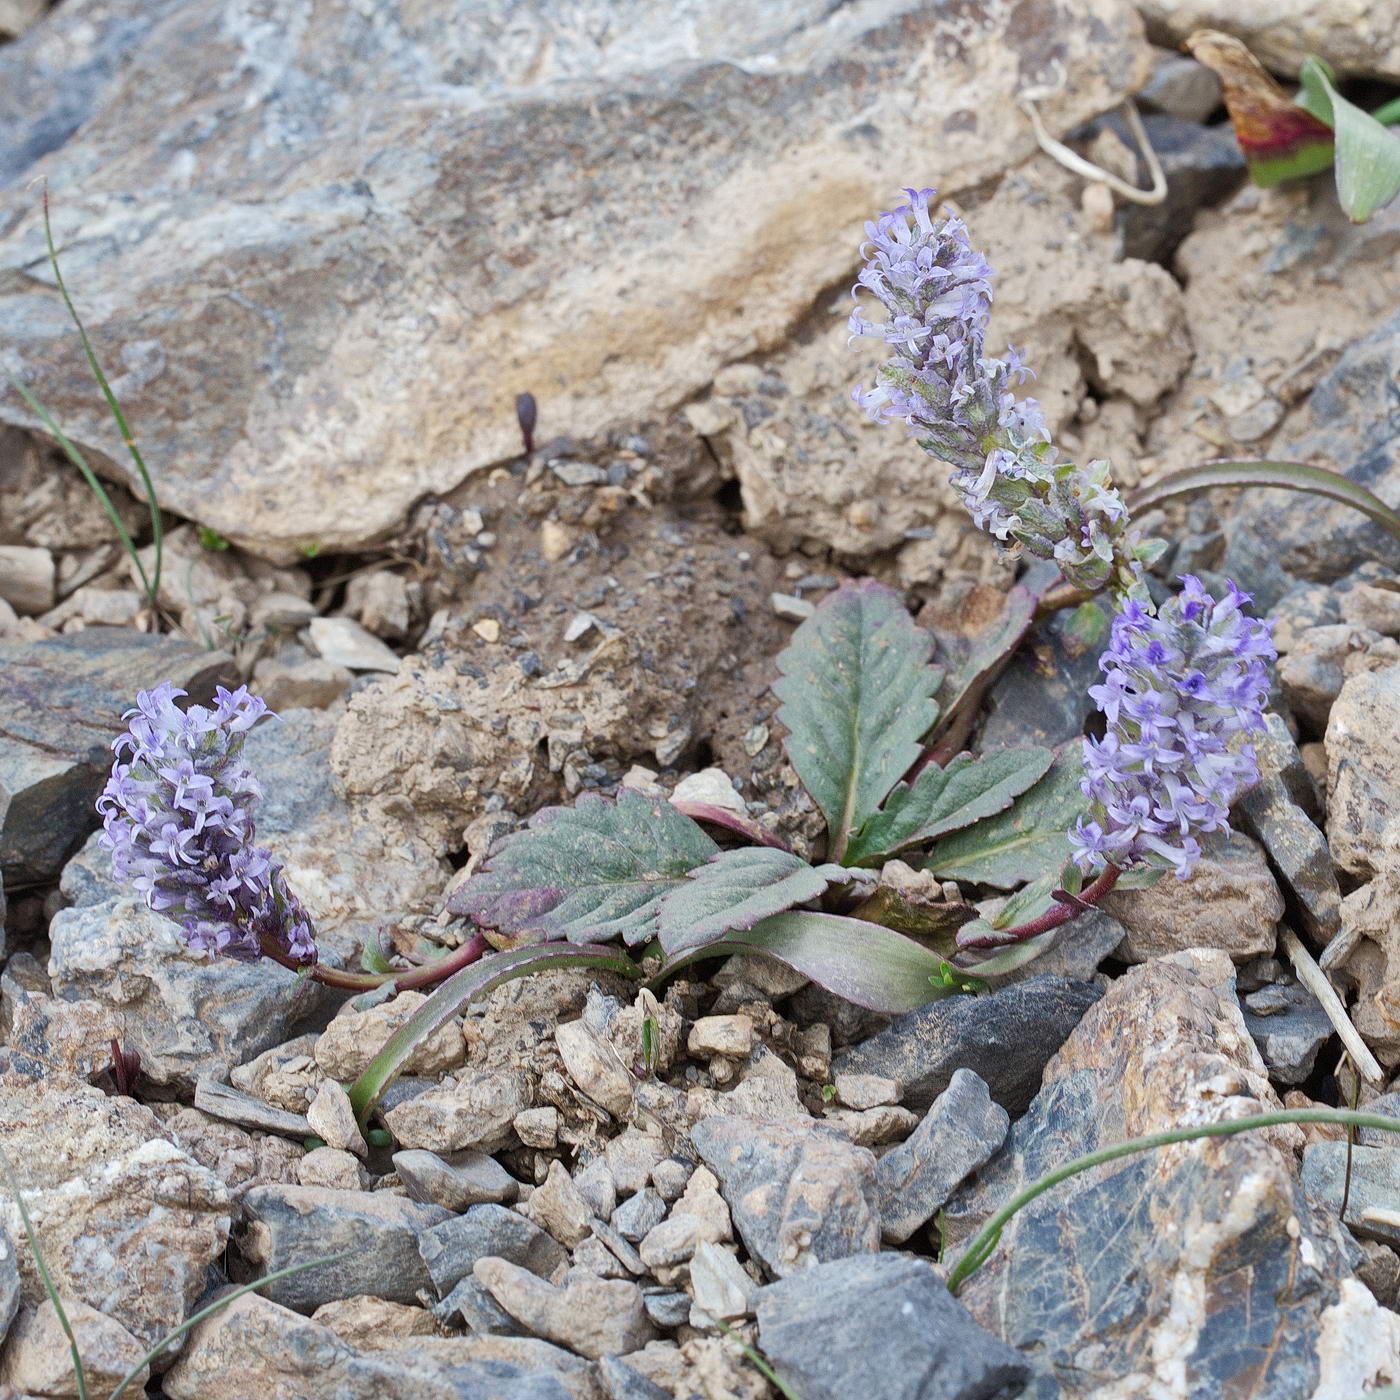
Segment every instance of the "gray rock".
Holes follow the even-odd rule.
[[[121,715],[134,704],[137,693],[169,679],[200,701],[211,699],[215,685],[238,683],[231,657],[172,638],[100,626],[38,642],[0,641],[0,713],[7,717],[0,735],[0,792],[9,791],[8,807],[0,801],[0,862],[10,885],[51,881],[99,822],[94,806],[112,765],[111,741],[125,728]]]
[[[279,1108],[209,1078],[201,1078],[196,1082],[194,1098],[196,1108],[214,1117],[247,1128],[298,1138],[312,1137],[312,1127],[305,1115]]]
[[[1004,1108],[992,1103],[985,1083],[970,1070],[958,1069],[911,1136],[880,1158],[877,1168],[882,1237],[885,1244],[901,1244],[935,1216],[960,1183],[995,1153],[1005,1139],[1010,1120]]]
[[[636,1350],[657,1336],[646,1312],[640,1287],[628,1281],[599,1279],[588,1275],[570,1278],[562,1288],[550,1284],[527,1269],[500,1258],[490,1257],[479,1260],[474,1267],[475,1276],[491,1293],[498,1303],[529,1328],[532,1333],[591,1359]]]
[[[616,1356],[605,1355],[597,1362],[597,1376],[608,1400],[670,1400],[670,1393],[643,1376]]]
[[[473,1361],[454,1354],[444,1357],[428,1344],[405,1350],[361,1352],[342,1340],[330,1328],[249,1293],[194,1327],[178,1360],[164,1376],[162,1390],[172,1400],[294,1400],[329,1397],[339,1400],[571,1400],[575,1394],[556,1373],[497,1359]]]
[[[55,995],[69,1000],[90,999],[120,1011],[124,1044],[140,1052],[142,1074],[154,1082],[190,1092],[201,1078],[225,1079],[232,1068],[293,1035],[297,1023],[315,1015],[327,996],[318,984],[302,983],[295,972],[265,960],[254,963],[212,958],[189,947],[177,923],[124,896],[101,903],[61,910],[51,919],[49,972]]]
[[[1365,1145],[1400,1150],[1400,1133],[1392,1133],[1379,1129],[1366,1127],[1357,1130],[1357,1142]],[[1364,1111],[1400,1120],[1400,1093],[1386,1093],[1365,1104]]]
[[[569,1259],[565,1250],[546,1232],[517,1212],[496,1204],[481,1204],[424,1232],[417,1246],[439,1297],[443,1299],[460,1280],[470,1274],[476,1261],[489,1256],[503,1258],[548,1278]]]
[[[988,978],[988,984],[994,988],[1045,976],[1065,978],[1087,983],[1092,980],[1102,962],[1115,953],[1124,940],[1126,931],[1122,923],[1099,907],[1082,914],[1060,929],[1054,942],[1020,967]]]
[[[878,1395],[883,1400],[988,1400],[1015,1395],[1030,1376],[1029,1366],[1015,1350],[981,1329],[927,1261],[895,1252],[823,1263],[764,1288],[758,1295],[759,1348],[781,1378],[806,1400],[847,1400],[860,1395]]]
[[[222,1179],[169,1139],[157,1117],[130,1098],[110,1097],[97,1089],[60,1076],[36,1083],[10,1077],[0,1088],[0,1143],[16,1179],[54,1284],[63,1296],[88,1303],[149,1346],[180,1324],[205,1288],[208,1268],[225,1252],[230,1224],[230,1196]],[[0,1225],[15,1251],[24,1303],[36,1307],[46,1296],[7,1180],[0,1178]]]
[[[654,1188],[648,1186],[639,1191],[616,1208],[611,1219],[612,1224],[624,1238],[635,1244],[664,1219],[666,1214],[666,1204]]]
[[[879,1250],[880,1226],[873,1153],[816,1124],[772,1122],[735,1115],[703,1119],[690,1133],[697,1152],[718,1178],[735,1225],[750,1255],[779,1278],[816,1263]]]
[[[20,1297],[20,1282],[15,1247],[4,1229],[0,1227],[0,1348],[4,1342],[19,1307]]]
[[[1167,180],[1167,197],[1156,206],[1126,202],[1119,206],[1116,223],[1123,236],[1123,256],[1167,264],[1180,243],[1192,230],[1198,210],[1220,203],[1244,181],[1246,165],[1230,126],[1209,127],[1165,113],[1145,116],[1144,126]],[[1136,147],[1121,117],[1115,113],[1093,125],[1113,130],[1130,150]],[[1145,161],[1138,155],[1138,181],[1145,186],[1148,182]],[[1215,76],[1199,65],[1193,65],[1213,80]]]
[[[474,1335],[527,1336],[526,1329],[497,1303],[486,1288],[469,1273],[458,1282],[433,1308],[433,1315],[445,1324],[452,1325],[457,1319]]]
[[[1210,68],[1183,54],[1165,51],[1158,58],[1148,83],[1135,96],[1141,107],[1194,123],[1205,122],[1222,102],[1220,80]]]
[[[1046,1063],[1102,993],[1090,984],[1057,977],[1037,977],[976,997],[957,996],[936,1001],[899,1018],[885,1030],[840,1054],[832,1065],[836,1072],[871,1073],[894,1079],[901,1085],[904,1106],[925,1113],[959,1068],[973,1069],[988,1085],[992,1098],[1015,1116],[1023,1112],[1039,1088]]]
[[[270,1283],[262,1290],[267,1299],[307,1314],[328,1301],[368,1294],[404,1304],[416,1302],[416,1295],[432,1283],[417,1246],[421,1235],[450,1216],[442,1207],[419,1204],[385,1192],[373,1193],[287,1185],[253,1187],[242,1199],[247,1226],[241,1240],[241,1253],[256,1272],[273,1272],[292,1264],[322,1256],[348,1252],[347,1258]]]
[[[0,1366],[0,1384],[8,1395],[20,1394],[47,1397],[77,1397],[70,1344],[82,1358],[89,1395],[113,1391],[125,1375],[135,1370],[131,1389],[140,1392],[149,1378],[149,1367],[143,1362],[147,1347],[116,1321],[80,1300],[67,1299],[61,1319],[52,1301],[46,1298],[36,1309],[25,1308],[12,1327]]]
[[[1291,577],[1332,582],[1371,559],[1393,569],[1400,565],[1400,542],[1355,510],[1301,493],[1244,492],[1234,506],[1227,527],[1228,545],[1224,571],[1237,578],[1245,577],[1259,604],[1267,608],[1291,586]],[[1272,443],[1270,455],[1285,460],[1313,462],[1339,470],[1392,505],[1400,504],[1400,419],[1393,410],[1393,383],[1400,370],[1400,317],[1398,313],[1376,327],[1373,333],[1349,347],[1314,390],[1309,401],[1310,430],[1292,441]]]
[[[704,1241],[697,1248],[690,1267],[690,1282],[696,1308],[712,1319],[729,1320],[747,1315],[752,1311],[751,1300],[758,1286],[739,1263],[733,1250]]]
[[[651,1290],[644,1295],[644,1305],[647,1315],[656,1326],[663,1329],[673,1329],[687,1322],[690,1318],[692,1305],[690,1296],[685,1292]]]
[[[1036,1371],[1027,1400],[1122,1387],[1149,1389],[1155,1376],[1173,1375],[1173,1394],[1248,1393],[1262,1400],[1285,1400],[1329,1386],[1365,1388],[1400,1344],[1400,1325],[1347,1277],[1352,1246],[1334,1220],[1310,1208],[1297,1182],[1292,1150],[1261,1134],[1243,1134],[1121,1159],[1077,1175],[1023,1207],[1007,1225],[997,1248],[958,1294],[980,1324],[1026,1354]],[[1119,977],[1054,1058],[1043,1088],[998,1155],[949,1201],[942,1218],[948,1258],[956,1259],[971,1232],[1020,1190],[1084,1152],[1196,1120],[1220,1121],[1277,1104],[1233,994],[1233,965],[1223,952],[1200,950],[1157,959]],[[1377,1342],[1362,1361],[1349,1340],[1365,1335]]]
[[[1382,872],[1387,864],[1384,830],[1400,807],[1400,748],[1393,740],[1400,727],[1400,666],[1383,671],[1358,674],[1347,681],[1334,708],[1327,731],[1329,834],[1333,857],[1341,869],[1364,878]]]
[[[1349,1192],[1346,1188],[1348,1150],[1344,1140],[1310,1143],[1304,1150],[1301,1177],[1303,1187],[1313,1201],[1334,1216],[1340,1212],[1345,1190],[1347,1197],[1345,1223],[1358,1235],[1400,1249],[1400,1225],[1366,1218],[1373,1208],[1400,1217],[1400,1150],[1393,1145],[1375,1146],[1358,1145],[1352,1148]]]
[[[393,1165],[411,1198],[417,1201],[439,1205],[453,1211],[463,1211],[474,1204],[511,1202],[519,1193],[519,1183],[493,1157],[470,1150],[444,1157],[418,1148],[393,1153]]]
[[[1245,1024],[1258,1047],[1273,1081],[1286,1085],[1302,1084],[1312,1072],[1319,1052],[1335,1033],[1332,1023],[1311,993],[1299,985],[1280,984],[1247,996],[1243,1002]]]
[[[723,0],[633,4],[621,24],[600,0],[566,13],[548,1],[463,7],[444,0],[402,11],[272,9],[253,20],[241,0],[105,0],[98,17],[60,9],[34,36],[0,55],[0,179],[13,184],[0,208],[0,267],[26,269],[7,298],[7,355],[77,444],[129,472],[119,437],[72,358],[71,327],[54,310],[27,173],[41,156],[54,187],[82,188],[85,203],[55,211],[68,274],[96,309],[87,328],[124,369],[116,387],[160,453],[164,506],[289,562],[308,541],[343,550],[384,536],[421,499],[520,452],[513,402],[522,384],[566,384],[549,394],[550,430],[585,439],[616,423],[664,418],[754,345],[775,343],[810,308],[811,289],[849,279],[855,230],[891,177],[871,171],[937,166],[945,193],[967,190],[1034,153],[1034,139],[1013,99],[1028,75],[1061,63],[1068,79],[1051,118],[1060,130],[1110,107],[1146,77],[1148,52],[1127,0],[1068,0],[1044,10],[997,0],[969,19],[925,2],[851,13],[797,0],[738,16]],[[622,336],[598,334],[644,258],[650,267],[647,305],[683,307],[684,315],[646,317]],[[894,54],[950,54],[958,81],[891,83]],[[901,512],[881,509],[880,529],[844,524],[839,548],[883,550],[900,541]],[[566,203],[574,210],[571,259],[521,230]],[[694,175],[702,151],[705,192],[682,231],[672,215],[674,182]],[[630,152],[597,165],[586,199],[578,201],[576,150]],[[250,296],[198,298],[232,264],[245,269]],[[367,399],[344,388],[362,364],[375,363],[383,391]],[[191,367],[214,357],[221,373],[193,397],[183,387]],[[768,244],[782,249],[784,276],[761,275]],[[518,318],[522,304],[555,306],[548,324]],[[423,445],[448,435],[461,450],[434,454]],[[456,371],[464,356],[481,369],[465,385]],[[5,414],[37,427],[12,395]],[[334,451],[306,438],[313,417]],[[143,82],[107,81],[138,64]]]
[[[1267,731],[1252,738],[1261,773],[1260,782],[1242,797],[1238,805],[1241,826],[1260,843],[1291,901],[1302,929],[1320,944],[1326,944],[1340,929],[1340,891],[1328,841],[1310,815],[1316,808],[1316,795],[1298,749],[1281,718],[1273,713],[1266,715]]]

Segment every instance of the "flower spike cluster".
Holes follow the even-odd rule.
[[[1194,576],[1182,576],[1183,589],[1154,615],[1134,600],[1127,600],[1113,623],[1110,645],[1099,662],[1106,680],[1089,691],[1108,723],[1105,738],[1084,740],[1085,776],[1080,786],[1093,805],[1071,834],[1075,857],[1081,867],[1153,865],[1175,869],[1178,878],[1186,879],[1200,856],[1199,834],[1228,830],[1229,806],[1260,778],[1253,747],[1242,740],[1264,728],[1263,709],[1268,693],[1267,664],[1276,659],[1268,625],[1240,611],[1249,598],[1231,583],[1225,599],[1215,602]]]
[[[168,683],[139,695],[136,707],[125,714],[130,727],[113,742],[116,760],[97,806],[104,823],[102,842],[111,853],[114,874],[142,894],[148,906],[178,920],[191,947],[248,961],[273,953],[302,966],[315,963],[317,954],[310,919],[285,883],[282,868],[268,849],[256,846],[252,810],[262,790],[239,756],[246,734],[269,710],[243,686],[233,692],[218,687],[213,707],[191,705],[183,711],[174,701],[187,693]]]
[[[1128,513],[1101,460],[1084,467],[1058,463],[1041,408],[1034,398],[1017,398],[1014,390],[1030,373],[1012,349],[1004,360],[985,355],[984,342],[991,302],[991,266],[971,245],[965,224],[950,213],[937,217],[929,207],[936,191],[908,189],[909,202],[867,224],[850,327],[853,336],[879,337],[895,349],[893,357],[879,368],[874,388],[857,388],[853,398],[877,421],[903,420],[929,454],[953,466],[951,481],[977,526],[999,540],[1017,542],[1038,557],[1054,560],[1069,583],[1094,592],[1111,583],[1126,589],[1136,584],[1147,551],[1128,530]],[[862,288],[882,304],[887,314],[880,322],[867,319],[859,297]]]

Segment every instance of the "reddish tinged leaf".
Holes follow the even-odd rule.
[[[1240,40],[1218,31],[1203,29],[1190,34],[1185,44],[1196,59],[1219,75],[1223,95],[1237,139],[1255,184],[1266,187],[1328,168],[1333,162],[1333,132],[1323,121],[1294,103]]]

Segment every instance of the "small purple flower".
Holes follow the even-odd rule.
[[[129,883],[150,907],[178,920],[191,947],[248,961],[274,952],[300,965],[314,964],[317,954],[310,919],[285,883],[282,869],[268,850],[254,845],[253,808],[262,791],[249,769],[238,758],[247,732],[270,711],[243,686],[233,691],[218,687],[213,708],[193,704],[182,710],[174,701],[187,693],[168,683],[138,695],[136,706],[125,715],[130,727],[112,743],[117,757],[96,809],[103,815],[103,844],[111,853],[114,876]]]
[[[1019,543],[1035,556],[1054,560],[1069,582],[1096,591],[1111,581],[1130,587],[1140,572],[1138,540],[1128,532],[1128,513],[1109,479],[1107,463],[1058,464],[1040,404],[1033,398],[1018,399],[1013,390],[1031,374],[1013,349],[1004,360],[985,355],[984,338],[990,310],[992,268],[971,245],[965,224],[953,215],[935,216],[929,207],[936,191],[907,189],[909,202],[867,224],[850,326],[852,335],[882,338],[896,352],[878,371],[874,388],[856,388],[854,398],[876,421],[905,420],[927,452],[954,467],[950,480],[977,526],[999,540]],[[876,297],[888,313],[882,321],[868,320],[860,301],[861,289]]]
[[[1181,592],[1154,615],[1135,600],[1127,599],[1114,622],[1109,646],[1099,662],[1106,680],[1089,691],[1109,726],[1103,740],[1085,739],[1082,790],[1093,806],[1070,835],[1076,861],[1086,871],[1109,864],[1122,868],[1145,864],[1171,868],[1184,880],[1200,857],[1199,834],[1228,830],[1229,807],[1260,778],[1253,747],[1241,739],[1264,728],[1263,709],[1268,693],[1268,664],[1276,658],[1268,625],[1240,611],[1250,598],[1229,583],[1226,598],[1216,603],[1195,577],[1186,575]]]

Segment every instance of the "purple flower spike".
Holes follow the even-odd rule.
[[[1227,831],[1230,805],[1259,779],[1253,746],[1239,739],[1264,728],[1263,709],[1268,693],[1268,664],[1277,658],[1268,625],[1240,611],[1250,598],[1231,583],[1226,598],[1216,603],[1194,576],[1182,576],[1183,589],[1154,615],[1135,601],[1127,601],[1115,619],[1109,647],[1099,662],[1106,680],[1089,691],[1108,723],[1105,738],[1084,740],[1085,776],[1080,786],[1093,805],[1071,834],[1075,858],[1085,871],[1104,866],[1154,865],[1174,869],[1179,879],[1187,878],[1200,856],[1199,834]]]
[[[183,711],[174,701],[187,693],[168,683],[138,695],[136,706],[125,715],[130,727],[112,743],[117,757],[96,809],[104,816],[102,842],[111,854],[114,874],[141,894],[148,906],[178,920],[191,947],[248,961],[270,954],[303,966],[315,963],[317,954],[310,919],[284,882],[282,869],[268,850],[254,845],[253,807],[262,792],[254,776],[238,758],[246,733],[270,711],[243,686],[233,691],[218,687],[213,708],[193,704]]]
[[[984,338],[990,310],[992,268],[971,245],[966,226],[953,215],[936,216],[929,207],[936,191],[907,189],[909,202],[867,224],[850,325],[851,335],[881,338],[896,352],[878,371],[875,387],[855,389],[854,400],[877,421],[905,420],[928,453],[954,467],[950,480],[977,526],[1002,542],[1016,542],[1038,557],[1054,560],[1070,583],[1095,592],[1111,582],[1126,588],[1136,583],[1145,554],[1128,527],[1127,511],[1109,479],[1108,463],[1058,464],[1039,402],[1013,392],[1031,374],[1013,348],[1004,360],[985,355]],[[886,309],[883,321],[868,320],[859,297],[863,289]]]

